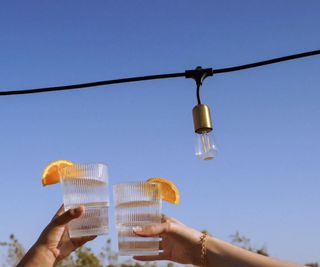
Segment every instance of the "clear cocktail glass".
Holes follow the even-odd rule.
[[[116,219],[116,226],[118,234],[118,246],[120,255],[156,255],[160,253],[159,245],[160,237],[140,237],[135,234],[133,230],[136,227],[143,227],[161,223],[161,208],[162,204],[161,195],[161,185],[158,183],[136,182],[131,182],[127,183],[121,183],[113,185],[113,191]]]
[[[107,166],[104,164],[94,163],[92,164],[76,164],[64,168],[59,171],[62,187],[63,201],[65,210],[81,206],[85,206],[85,212],[81,217],[73,220],[68,224],[70,237],[75,237],[97,235],[108,234],[108,211],[109,203]]]

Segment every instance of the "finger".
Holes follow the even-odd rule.
[[[161,220],[163,223],[166,222],[172,222],[180,224],[182,224],[180,221],[174,218],[164,214],[161,215]]]
[[[137,235],[142,236],[156,236],[162,234],[163,234],[169,231],[169,225],[166,221],[166,223],[159,224],[143,227],[143,228],[139,226],[133,228],[133,230]]]
[[[170,218],[164,214],[162,214],[161,217],[161,222],[163,223],[165,222]]]
[[[140,256],[136,256],[132,257],[136,260],[143,261],[153,261],[162,260],[166,260],[166,258],[164,254],[162,253],[158,254],[160,255],[156,255]]]
[[[70,209],[65,212],[59,216],[54,219],[53,222],[54,225],[64,225],[71,221],[72,220],[78,218],[82,216],[84,212],[84,207],[82,206],[72,209]]]
[[[161,220],[163,223],[165,222],[172,221],[170,222],[174,222],[177,220],[175,219],[174,218],[164,214],[161,215]]]
[[[98,236],[96,235],[92,235],[94,236],[87,236],[75,238],[71,238],[72,241],[77,242],[86,242],[94,239]]]
[[[54,216],[53,215],[52,221],[59,216],[64,213],[64,205],[62,204]]]

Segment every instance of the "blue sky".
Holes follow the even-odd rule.
[[[109,164],[110,184],[122,181],[142,180],[154,176],[162,176],[174,181],[181,191],[181,203],[178,207],[164,204],[164,212],[199,230],[206,229],[218,238],[230,240],[229,235],[237,231],[251,238],[254,245],[266,245],[272,256],[299,262],[320,261],[319,169],[320,61],[319,56],[233,73],[217,75],[206,80],[202,89],[202,101],[211,107],[215,129],[214,133],[220,153],[216,160],[208,162],[198,161],[193,154],[195,141],[191,111],[196,102],[194,81],[181,78],[116,85],[55,93],[0,97],[0,151],[1,173],[0,183],[1,215],[0,240],[5,240],[14,232],[27,249],[32,244],[62,202],[60,185],[43,188],[40,181],[42,171],[48,162],[58,159],[68,159],[78,162],[103,162]],[[160,1],[31,1],[2,1],[0,12],[0,90],[14,90],[183,71],[198,66],[220,68],[249,63],[290,54],[319,49],[320,40],[319,29],[319,1]],[[101,236],[90,245],[96,249],[102,246],[106,238]],[[111,237],[115,239],[112,207],[111,209]]]

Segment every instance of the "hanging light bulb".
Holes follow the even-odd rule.
[[[213,139],[212,132],[213,128],[211,119],[210,110],[208,106],[204,104],[197,104],[193,109],[193,113],[194,127],[196,135],[196,142],[195,153],[197,157],[201,160],[210,160],[216,158],[218,151]]]
[[[197,134],[196,146],[195,153],[199,160],[210,160],[216,158],[218,152],[212,137],[212,134],[210,133],[203,133],[201,134]]]
[[[194,124],[194,128],[196,135],[196,142],[195,153],[197,157],[201,160],[210,160],[216,158],[218,152],[212,136],[212,129],[213,131],[212,123],[209,106],[201,103],[200,94],[200,89],[205,78],[213,75],[213,69],[211,68],[203,69],[200,65],[194,70],[186,71],[185,76],[187,78],[191,78],[195,80],[197,87],[197,100],[198,104],[192,109]]]

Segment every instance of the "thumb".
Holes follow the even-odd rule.
[[[56,217],[52,222],[55,226],[59,226],[67,224],[69,222],[74,219],[81,217],[83,214],[85,209],[84,206],[81,206],[76,208],[70,209],[68,210],[59,216]]]

